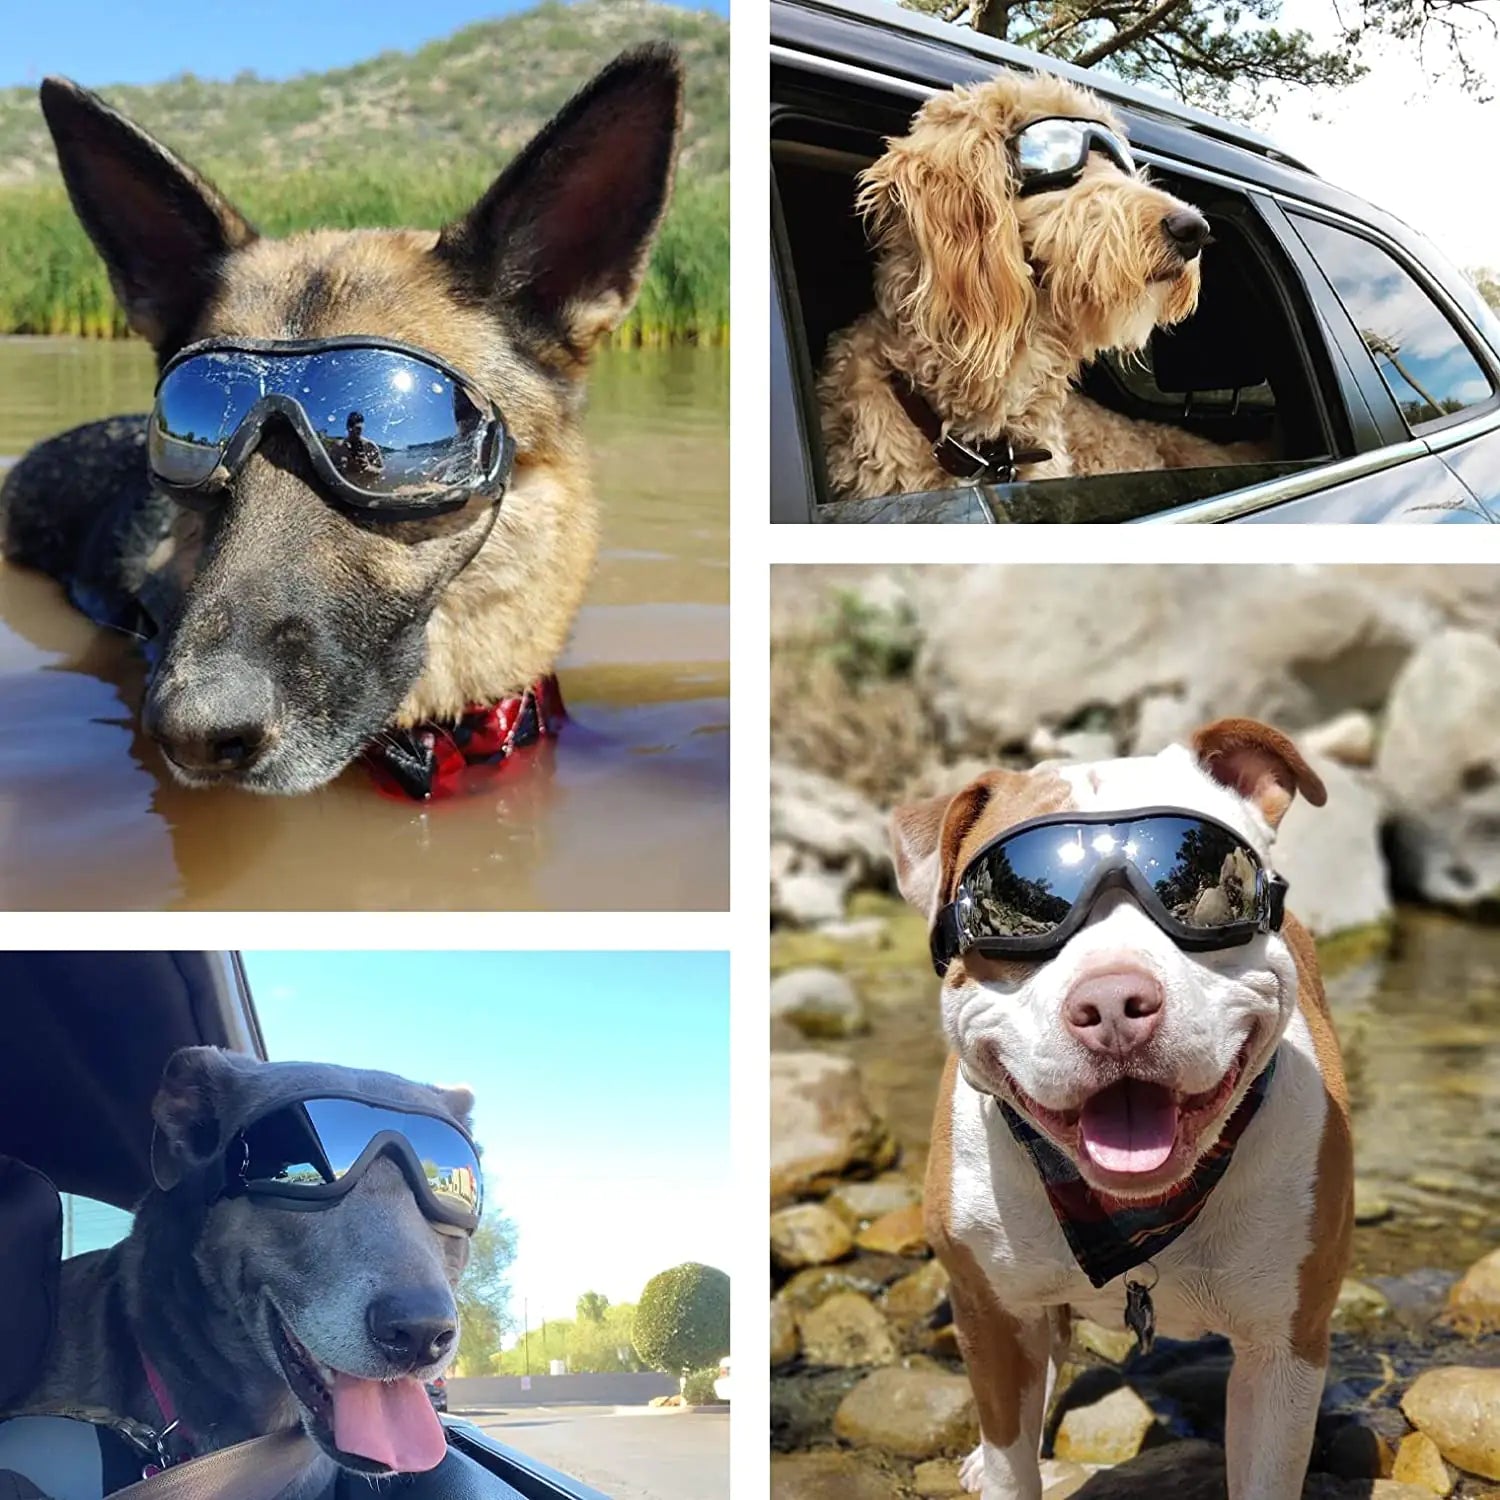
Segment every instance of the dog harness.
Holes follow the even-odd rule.
[[[1049,1203],[1078,1265],[1096,1289],[1149,1261],[1191,1227],[1229,1166],[1235,1147],[1264,1101],[1277,1062],[1275,1054],[1251,1084],[1212,1146],[1205,1152],[1184,1182],[1158,1198],[1137,1203],[1103,1197],[1086,1183],[1069,1157],[1003,1100],[995,1101],[1014,1138],[1026,1151],[1041,1178]],[[1151,1317],[1149,1289],[1136,1282],[1130,1286],[1130,1299],[1148,1322]],[[1137,1327],[1143,1345],[1149,1347],[1149,1336]]]
[[[887,377],[893,393],[908,418],[930,444],[933,458],[945,472],[954,477],[974,484],[1002,484],[1014,482],[1018,467],[1046,462],[1052,457],[1050,450],[1038,447],[1016,448],[1008,435],[981,441],[962,441],[947,429],[935,410],[905,372],[893,372]]]
[[[557,735],[567,715],[555,674],[539,679],[519,695],[505,698],[492,705],[470,705],[455,723],[424,722],[410,728],[384,731],[361,755],[379,790],[395,798],[423,801],[455,795],[466,789],[465,771],[478,766],[498,767],[521,750]]]

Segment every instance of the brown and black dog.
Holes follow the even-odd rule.
[[[669,45],[650,45],[617,57],[552,119],[468,212],[439,231],[324,230],[266,239],[200,174],[92,93],[64,80],[46,80],[40,96],[74,208],[104,260],[132,328],[152,344],[160,367],[185,346],[210,337],[287,340],[366,334],[424,348],[465,373],[502,413],[517,446],[513,479],[499,507],[482,497],[430,520],[372,521],[327,502],[301,443],[289,429],[269,428],[212,511],[184,510],[152,488],[145,459],[146,418],[125,417],[81,427],[32,449],[0,491],[0,531],[8,557],[54,575],[91,617],[156,637],[142,718],[181,780],[292,794],[325,784],[385,730],[440,720],[517,692],[555,668],[590,578],[599,540],[596,507],[579,420],[590,356],[633,305],[671,190],[682,118],[681,64]],[[195,764],[193,749],[225,731],[252,676],[258,686],[257,754],[236,766]]]

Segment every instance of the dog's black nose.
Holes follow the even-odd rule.
[[[1209,225],[1202,215],[1191,209],[1183,209],[1164,217],[1161,222],[1163,231],[1170,243],[1184,261],[1190,261],[1197,257],[1209,237]]]
[[[457,1323],[451,1300],[433,1291],[387,1294],[372,1300],[367,1309],[367,1325],[372,1341],[394,1361],[411,1368],[432,1365],[449,1352],[457,1337]]]
[[[266,753],[273,739],[274,690],[269,676],[258,670],[223,664],[194,674],[190,681],[170,680],[148,695],[142,724],[170,760],[185,771],[201,773],[246,771]]]

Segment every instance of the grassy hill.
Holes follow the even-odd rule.
[[[687,119],[677,195],[629,339],[722,338],[728,320],[728,22],[709,12],[691,12],[643,0],[548,0],[533,10],[470,26],[410,53],[386,52],[354,66],[273,83],[246,73],[224,83],[184,76],[151,86],[102,87],[97,91],[214,178],[261,229],[275,234],[313,225],[437,225],[470,202],[503,164],[580,84],[621,49],[642,41],[670,37],[683,52],[688,78]],[[70,213],[33,88],[0,89],[0,332],[106,334],[124,331],[101,268]]]

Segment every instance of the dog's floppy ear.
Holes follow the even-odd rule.
[[[466,292],[497,303],[530,323],[544,344],[560,342],[574,358],[586,355],[629,311],[645,275],[650,249],[670,196],[682,119],[683,71],[674,47],[654,43],[621,54],[576,95],[512,161],[468,214],[443,229],[435,253],[449,266]]]
[[[857,203],[879,247],[891,252],[881,273],[894,279],[891,289],[901,318],[908,319],[918,337],[972,379],[1000,380],[1036,306],[1035,284],[1024,252],[1014,210],[1009,159],[1003,136],[961,89],[925,105],[908,136],[890,140],[885,153],[861,174]],[[908,235],[916,263],[901,251]]]
[[[1212,778],[1256,805],[1271,827],[1276,828],[1298,792],[1313,806],[1323,806],[1327,789],[1289,738],[1277,730],[1258,721],[1244,718],[1223,718],[1194,732],[1189,746],[1199,762]]]
[[[47,78],[40,87],[41,106],[56,147],[60,167],[75,212],[102,257],[130,325],[164,355],[183,341],[214,287],[222,257],[257,238],[252,226],[205,179],[135,124],[87,90],[63,78]]]
[[[891,816],[890,833],[898,887],[904,899],[931,919],[946,890],[948,877],[963,840],[994,795],[997,783],[1008,773],[990,771],[954,794],[934,797],[898,807]]]
[[[234,1070],[217,1048],[200,1046],[180,1049],[169,1058],[151,1109],[155,1128],[152,1145],[152,1173],[158,1187],[166,1191],[176,1186],[188,1172],[212,1160],[225,1146],[224,1095]]]

